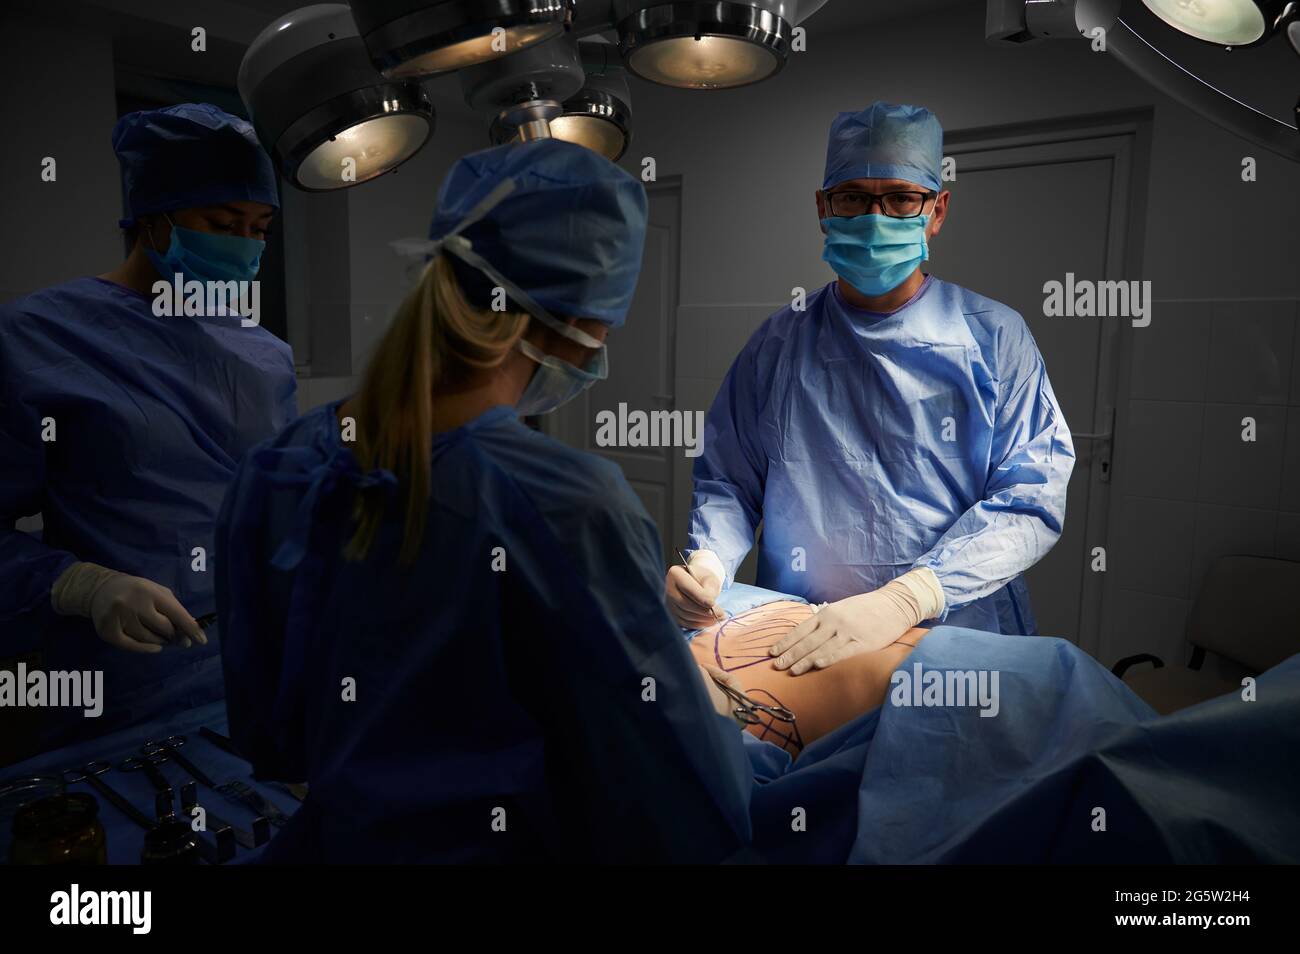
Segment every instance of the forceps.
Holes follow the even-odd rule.
[[[761,724],[760,712],[778,721],[794,725],[796,721],[795,713],[783,706],[770,706],[760,703],[743,693],[727,685],[716,676],[710,674],[716,684],[736,706],[733,712],[738,720],[749,725]]]

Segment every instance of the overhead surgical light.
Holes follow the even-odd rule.
[[[563,32],[574,8],[574,0],[351,0],[352,15],[375,67],[390,79],[420,77],[455,70],[490,61],[554,38]]]
[[[1276,25],[1289,0],[1143,0],[1144,5],[1154,14],[1172,27],[1197,39],[1222,46],[1247,46],[1268,39]]]
[[[1230,132],[1296,162],[1300,162],[1300,103],[1295,111],[1296,125],[1261,111],[1227,93],[1177,61],[1140,33],[1139,27],[1119,15],[1121,0],[986,0],[986,37],[990,42],[1017,45],[1044,39],[1077,39],[1082,36],[1093,37],[1098,29],[1105,31],[1106,51],[1152,86]],[[1264,13],[1265,33],[1251,42],[1263,42],[1275,32],[1284,32],[1297,45],[1291,29],[1300,10],[1297,0],[1248,0],[1143,0],[1145,6],[1166,2],[1170,10],[1195,7],[1204,11],[1222,4],[1238,7],[1251,6]],[[1238,34],[1243,38],[1254,34],[1244,29]]]
[[[666,86],[695,89],[731,88],[758,82],[774,75],[783,67],[789,52],[795,14],[793,0],[712,0],[708,2],[666,2],[662,0],[613,0],[614,18],[619,34],[619,48],[629,69],[644,79]]]
[[[259,137],[290,182],[304,191],[328,191],[352,186],[391,171],[421,148],[434,129],[435,115],[431,101],[416,82],[388,82],[373,68],[346,4],[321,4],[298,9],[274,21],[248,47],[238,72],[238,89]]]
[[[579,91],[561,104],[560,113],[549,120],[549,132],[552,137],[583,145],[613,161],[620,159],[631,142],[631,100],[625,73],[613,45],[594,39],[585,39],[578,43],[579,54],[585,74],[585,83]],[[492,125],[490,134],[493,144],[500,144],[518,137],[517,127],[499,118]]]
[[[550,123],[561,116],[563,102],[576,94],[584,84],[584,74],[576,39],[565,35],[518,52],[507,58],[484,63],[461,71],[462,89],[466,103],[474,110],[495,114],[491,135],[494,142],[505,142],[517,138],[528,140],[552,137]]]
[[[626,76],[611,72],[605,76],[588,75],[587,83],[579,93],[562,104],[563,114],[550,123],[553,137],[584,145],[616,163],[624,154],[632,140],[630,98]]]

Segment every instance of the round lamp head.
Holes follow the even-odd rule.
[[[1172,27],[1197,39],[1217,45],[1230,47],[1251,45],[1267,38],[1286,0],[1142,0],[1149,10]]]
[[[624,155],[631,141],[631,134],[627,117],[620,114],[618,103],[599,93],[593,96],[576,98],[564,103],[565,113],[551,122],[552,137],[584,145],[615,163]]]
[[[575,0],[351,0],[353,16],[375,67],[390,79],[422,77],[456,70],[499,58],[563,34]]]
[[[387,81],[375,70],[356,31],[348,6],[340,4],[321,4],[296,10],[274,21],[250,44],[239,69],[238,88],[260,138],[285,176],[295,186],[306,191],[326,191],[353,186],[390,171],[419,150],[435,129],[433,104],[417,83]]]
[[[600,40],[585,39],[578,42],[577,49],[584,75],[583,87],[544,116],[535,115],[537,103],[527,103],[504,110],[496,117],[490,130],[490,140],[497,145],[526,138],[533,119],[545,118],[548,136],[584,146],[616,163],[631,143],[631,98],[626,75],[613,45]]]
[[[788,55],[792,24],[773,10],[782,5],[774,0],[717,0],[709,3],[640,1],[618,22],[620,50],[629,69],[644,79],[666,86],[693,89],[727,89],[755,83],[774,76],[783,66]],[[615,11],[630,5],[625,1],[615,4]]]

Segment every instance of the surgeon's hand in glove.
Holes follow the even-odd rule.
[[[807,620],[770,648],[771,655],[778,656],[773,665],[780,670],[789,669],[792,675],[800,675],[812,669],[824,669],[848,657],[881,649],[893,643],[912,627],[941,613],[946,602],[943,591],[933,572],[926,566],[912,570],[874,591],[823,605]]]
[[[122,573],[91,563],[79,562],[68,568],[57,580],[51,590],[52,607],[60,614],[80,616],[90,619],[100,639],[112,646],[126,651],[151,654],[161,652],[164,645],[173,643],[187,649],[194,643],[206,646],[207,640],[201,628],[168,588],[146,579]]]
[[[721,591],[725,570],[716,554],[708,550],[696,550],[689,557],[689,568],[678,565],[671,567],[666,577],[666,598],[671,613],[681,627],[693,630],[705,628],[726,617],[715,601]]]

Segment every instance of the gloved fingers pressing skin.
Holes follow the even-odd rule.
[[[773,666],[779,670],[786,669],[813,653],[835,635],[835,629],[814,617],[801,624],[769,651],[778,655]]]
[[[837,634],[820,647],[818,651],[803,659],[791,669],[792,675],[800,675],[805,672],[826,669],[845,659],[867,651],[866,646],[841,634]]]
[[[190,639],[206,646],[207,640],[201,629],[193,618],[184,608],[169,589],[160,586],[161,592],[155,602],[155,609],[170,621],[176,634],[181,637],[180,642],[188,648]]]

